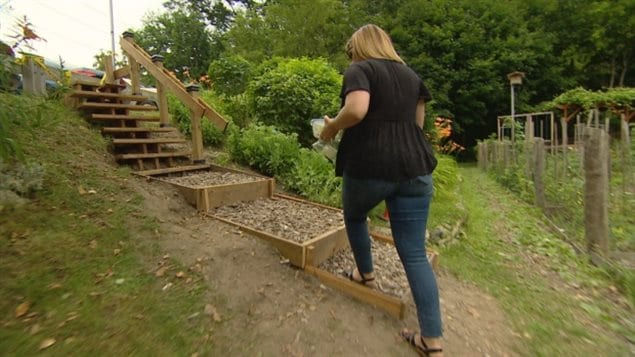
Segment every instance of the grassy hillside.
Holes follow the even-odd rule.
[[[117,168],[106,150],[107,142],[82,119],[56,102],[0,94],[0,118],[4,132],[5,153],[16,153],[19,160],[9,165],[6,160],[0,169],[3,179],[0,188],[6,198],[0,206],[0,349],[0,355],[33,355],[40,349],[55,355],[90,355],[98,352],[102,355],[187,355],[200,350],[196,343],[202,334],[198,331],[192,331],[185,317],[199,310],[202,288],[174,279],[174,287],[167,295],[157,283],[153,271],[161,257],[156,247],[148,243],[157,232],[154,220],[145,216],[140,208],[141,199],[129,188],[130,172]],[[20,192],[22,198],[16,199],[15,192]]]

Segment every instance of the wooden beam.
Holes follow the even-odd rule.
[[[403,319],[405,312],[406,306],[404,302],[396,298],[349,280],[324,271],[313,266],[306,265],[304,270],[315,276],[324,284],[340,291],[356,299],[380,308],[396,318]]]
[[[205,215],[237,227],[241,230],[267,241],[280,251],[281,254],[288,259],[290,263],[303,269],[305,265],[305,250],[303,246],[296,242],[289,240],[264,232],[246,226],[221,217],[208,213]]]
[[[159,81],[188,107],[192,110],[193,114],[199,117],[203,116],[209,119],[215,126],[224,131],[228,123],[225,119],[221,116],[212,108],[201,99],[192,97],[185,89],[182,83],[170,74],[168,70],[164,68],[160,68],[153,63],[150,56],[130,38],[125,38],[120,41],[122,49],[131,57],[133,58],[149,72]]]
[[[349,247],[349,245],[345,227],[342,225],[341,227],[335,228],[303,243],[307,248],[306,258],[308,266],[309,265],[317,266],[331,257],[339,251]]]
[[[128,65],[123,67],[122,67],[114,71],[114,78],[117,79],[118,79],[130,76],[131,71],[130,70],[130,66]]]

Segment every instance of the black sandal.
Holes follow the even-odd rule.
[[[365,278],[363,274],[358,270],[361,280],[359,280],[355,279],[353,275],[356,268],[353,268],[346,273],[346,277],[350,280],[357,283],[368,287],[372,287],[375,277],[369,278]]]
[[[443,351],[442,348],[429,348],[420,334],[408,332],[407,330],[400,331],[400,336],[414,348],[417,353],[421,356],[430,356],[430,354],[439,353]],[[417,335],[418,336],[423,347],[419,346],[416,342]]]

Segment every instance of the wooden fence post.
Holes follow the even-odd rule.
[[[629,112],[626,111],[621,114],[620,123],[621,121],[621,145],[622,143],[621,152],[622,160],[623,182],[623,193],[626,194],[628,192],[633,194],[633,178],[631,156],[631,139],[629,129],[629,117],[631,116]]]
[[[21,68],[22,76],[23,89],[24,93],[41,96],[46,94],[45,83],[45,78],[43,69],[39,67],[36,63],[34,59],[31,55],[23,55],[25,58],[25,62],[23,63]]]
[[[544,139],[538,138],[533,141],[533,158],[532,162],[533,168],[533,178],[535,193],[536,205],[545,211],[546,207],[545,189],[544,184],[545,160],[545,144]]]
[[[166,127],[170,126],[169,119],[169,115],[167,98],[167,94],[164,85],[159,81],[156,82],[158,106],[160,118],[160,127]],[[159,68],[163,68],[164,57],[160,55],[153,55],[151,58],[153,63]]]
[[[585,233],[587,244],[587,249],[591,259],[594,264],[600,264],[608,255],[609,222],[608,219],[608,193],[609,189],[608,172],[609,141],[608,136],[604,130],[597,128],[586,128],[585,133],[585,157],[584,161],[585,177],[584,215],[585,219]]]
[[[140,76],[139,65],[135,59],[131,56],[127,56],[130,67],[130,77],[132,90],[132,94],[137,95],[141,95],[140,86]],[[122,34],[123,39],[131,43],[135,43],[134,37],[134,33],[130,32],[131,31],[127,31]]]
[[[192,112],[191,117],[191,127],[192,151],[192,160],[194,164],[201,164],[205,163],[205,159],[203,157],[203,147],[202,132],[201,123],[202,115],[198,115]],[[193,84],[186,86],[187,91],[192,97],[197,98],[199,94],[200,86]]]
[[[103,59],[104,63],[105,82],[109,84],[113,83],[115,82],[114,73],[114,68],[113,64],[112,55],[105,55]]]

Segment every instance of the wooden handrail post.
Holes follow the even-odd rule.
[[[192,110],[191,119],[191,127],[192,149],[192,160],[194,164],[201,164],[205,163],[205,159],[203,157],[203,143],[202,136],[201,121],[202,115],[196,113]],[[196,100],[198,100],[199,93],[200,87],[194,84],[191,84],[186,87],[187,92]]]
[[[164,85],[159,81],[156,82],[158,104],[160,117],[160,126],[165,127],[170,126],[169,120],[168,107],[167,94]],[[158,67],[162,69],[163,65],[164,57],[160,55],[152,55],[152,62]]]
[[[141,95],[140,86],[140,76],[139,65],[132,55],[131,56],[126,53],[130,67],[130,75],[132,90],[132,94],[137,95]],[[134,37],[134,33],[130,32],[131,31],[127,31],[122,34],[123,39],[131,43],[135,43]]]
[[[114,68],[113,64],[112,55],[105,55],[104,58],[105,80],[106,83],[112,83],[115,81],[114,74]]]

